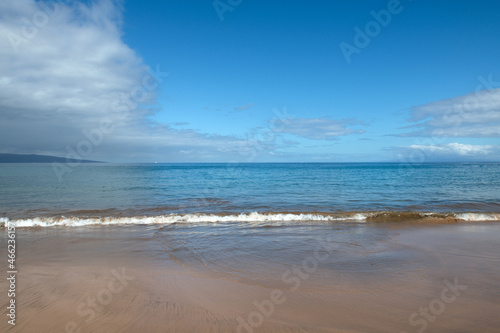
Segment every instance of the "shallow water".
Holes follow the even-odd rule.
[[[331,223],[303,221],[303,222],[236,223],[177,223],[163,227],[153,235],[159,241],[174,261],[192,273],[204,277],[220,278],[235,282],[269,288],[274,288],[279,285],[284,289],[295,289],[299,284],[304,291],[329,293],[342,292],[344,287],[350,290],[353,283],[364,280],[366,271],[384,271],[384,278],[401,277],[406,274],[417,274],[424,264],[428,265],[430,260],[434,261],[438,259],[428,255],[420,257],[407,251],[401,246],[397,246],[389,241],[399,233],[389,228],[375,228],[371,225],[336,222]],[[366,283],[379,283],[371,278]]]

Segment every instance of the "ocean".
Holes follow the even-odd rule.
[[[60,179],[51,164],[0,164],[0,223],[10,221],[20,227],[65,225],[76,226],[91,224],[166,224],[176,222],[282,221],[344,221],[363,222],[378,215],[391,220],[430,216],[458,218],[464,220],[500,220],[500,163],[428,163],[424,164],[378,163],[225,163],[219,164],[83,164],[71,168]]]

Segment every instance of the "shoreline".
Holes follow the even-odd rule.
[[[156,214],[152,215],[144,214],[110,214],[110,209],[101,211],[79,211],[66,214],[52,215],[48,214],[44,215],[16,217],[0,217],[0,226],[5,228],[7,224],[13,225],[17,228],[30,227],[77,226],[100,225],[155,225],[168,224],[180,222],[185,223],[240,222],[300,222],[304,221],[333,222],[386,223],[414,223],[429,224],[474,222],[495,222],[500,221],[500,212],[444,212],[397,210],[332,212],[310,211],[279,211],[227,212],[217,213],[213,212]]]

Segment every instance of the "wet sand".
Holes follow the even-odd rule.
[[[500,223],[465,223],[434,225],[365,224],[349,223],[316,223],[302,225],[228,223],[224,224],[174,225],[158,230],[159,226],[104,226],[36,228],[17,229],[18,252],[17,265],[16,326],[8,325],[4,307],[0,331],[17,332],[333,332],[498,332],[500,323]],[[7,280],[0,279],[2,305],[7,303]],[[1,247],[7,249],[6,232],[2,229]]]

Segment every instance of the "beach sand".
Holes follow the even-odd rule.
[[[16,229],[17,243],[16,326],[9,325],[4,306],[0,329],[4,332],[316,332],[499,332],[500,322],[500,222],[429,225],[371,224],[343,224],[339,230],[339,239],[329,247],[320,241],[304,248],[276,246],[285,239],[257,238],[258,246],[251,249],[252,239],[237,235],[228,243],[250,252],[247,259],[243,253],[228,251],[227,246],[206,233],[210,225],[203,226],[197,237],[189,236],[197,233],[197,227],[174,226],[174,229],[158,231],[159,226],[93,226],[81,227],[23,228]],[[2,305],[6,303],[8,285],[6,279],[0,279]],[[291,240],[306,236],[297,228],[297,235],[290,235],[293,227],[282,230]],[[213,256],[193,257],[195,247],[198,253],[213,253]],[[1,248],[6,248],[6,231],[2,230]],[[177,243],[187,244],[188,248],[175,247]],[[333,224],[323,224],[324,228],[334,228]]]

